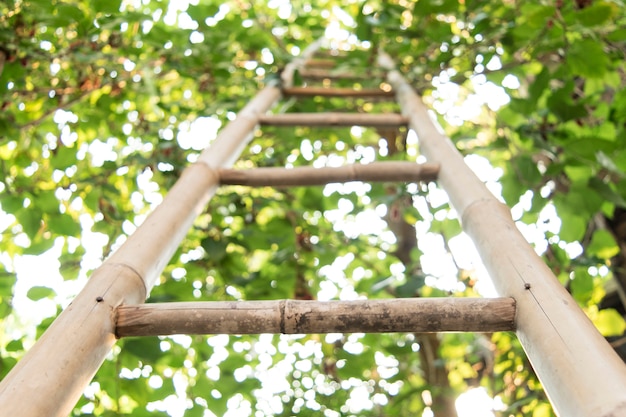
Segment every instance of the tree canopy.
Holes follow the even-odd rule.
[[[309,44],[326,33],[335,47],[355,49],[336,69],[369,75],[377,50],[384,49],[430,107],[458,149],[511,208],[518,225],[601,332],[619,347],[626,325],[622,316],[626,281],[626,99],[625,89],[626,14],[622,0],[522,1],[252,1],[63,1],[18,0],[0,2],[0,304],[0,377],[4,377],[76,293],[99,262],[113,252],[160,201],[182,171],[263,85],[277,81],[281,70]],[[453,415],[456,399],[460,416],[469,416],[466,392],[480,393],[496,415],[541,417],[555,415],[515,336],[509,333],[428,335],[398,334],[277,336],[183,336],[121,339],[76,406],[73,415],[359,415]],[[488,294],[490,290],[478,263],[467,260],[468,246],[452,208],[435,184],[357,184],[291,188],[222,186],[164,271],[148,302],[201,300],[336,299]],[[285,128],[273,127],[260,130],[237,164],[241,167],[329,165],[380,160],[417,160],[420,148],[415,136],[398,130]],[[335,99],[284,100],[276,111],[394,111],[394,104]],[[54,267],[29,276],[44,259]]]

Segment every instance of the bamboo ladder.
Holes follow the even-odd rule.
[[[95,271],[83,290],[0,384],[0,414],[10,416],[67,416],[118,337],[186,333],[280,333],[490,331],[515,330],[559,416],[626,416],[626,367],[567,292],[516,229],[507,207],[497,201],[467,166],[453,144],[434,126],[420,98],[402,77],[387,54],[379,55],[379,66],[386,70],[391,91],[293,87],[294,72],[300,67],[302,76],[325,79],[332,77],[319,61],[316,68],[304,68],[321,42],[312,45],[282,73],[282,84],[266,86],[220,133],[210,148],[204,151],[196,163],[188,167],[161,204],[125,243]],[[193,222],[221,184],[272,185],[310,185],[344,181],[437,181],[447,191],[467,233],[472,237],[502,299],[413,299],[322,302],[293,300],[143,304],[155,282]],[[408,125],[419,136],[420,150],[429,162],[425,164],[394,162],[321,169],[305,168],[294,169],[266,168],[262,173],[229,169],[259,124],[294,125],[304,123],[314,126],[389,126]],[[329,114],[266,115],[267,111],[282,96],[301,96],[326,95],[396,98],[403,112],[399,115]]]

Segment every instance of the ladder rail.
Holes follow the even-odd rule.
[[[457,211],[464,229],[473,240],[499,294],[503,297],[513,297],[517,303],[517,335],[557,413],[562,416],[592,416],[605,417],[623,415],[626,403],[626,366],[613,349],[518,230],[511,217],[509,208],[498,201],[467,165],[453,143],[435,126],[422,100],[396,69],[390,57],[383,52],[379,57],[379,64],[389,70],[387,80],[393,86],[404,115],[409,118],[409,125],[417,134],[421,153],[431,162],[442,164],[437,180],[449,196],[452,205]]]

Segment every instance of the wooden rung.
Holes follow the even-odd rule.
[[[393,161],[387,161],[367,164],[355,164],[338,167],[324,167],[320,168],[308,167],[283,168],[275,167],[256,168],[243,170],[231,169],[219,169],[220,185],[272,186],[300,186],[323,185],[336,182],[362,181],[367,182],[388,182],[403,181],[407,182],[430,181],[436,180],[439,170],[439,165],[430,163],[418,164],[413,162]]]
[[[345,58],[349,56],[349,51],[338,50],[334,49],[327,49],[323,50],[319,50],[314,54],[312,59],[338,59]],[[320,58],[315,58],[317,57],[322,57]]]
[[[515,301],[511,298],[404,298],[392,299],[341,301],[309,301],[297,300],[190,302],[130,305],[117,307],[116,333],[117,337],[170,335],[175,334],[250,334],[271,333],[294,334],[330,333],[439,332],[490,332],[515,330]]]
[[[383,114],[353,113],[341,113],[331,112],[329,113],[288,113],[272,115],[268,115],[259,117],[259,121],[261,125],[289,126],[315,126],[319,127],[330,126],[355,126],[378,127],[396,127],[407,126],[408,119],[402,115],[393,113]]]
[[[388,91],[380,89],[364,89],[358,90],[350,88],[338,88],[316,87],[297,87],[283,88],[282,91],[284,96],[292,96],[311,97],[315,96],[332,97],[350,97],[355,98],[368,97],[393,98],[396,94],[392,91]]]
[[[336,66],[337,61],[333,59],[310,59],[305,62],[304,67],[307,68],[332,68]]]
[[[346,72],[342,72],[330,71],[322,69],[304,69],[299,71],[299,75],[303,78],[308,79],[318,80],[325,79],[333,79],[337,80],[341,79],[348,80],[370,80],[374,78],[378,78],[380,79],[385,77],[385,74],[381,74],[377,75],[373,74],[363,74]]]

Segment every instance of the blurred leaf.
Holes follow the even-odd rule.
[[[76,236],[80,234],[81,228],[79,223],[71,216],[67,214],[55,214],[57,215],[50,216],[48,222],[48,229],[51,231],[60,235],[69,236]]]
[[[205,250],[210,261],[214,262],[218,262],[223,259],[226,253],[227,242],[223,241],[217,241],[210,237],[202,239],[201,244],[202,248]]]
[[[77,160],[76,155],[76,149],[66,146],[60,146],[56,151],[50,161],[56,169],[64,170],[76,164]]]
[[[96,13],[98,12],[106,14],[111,14],[119,12],[122,1],[120,0],[93,0],[92,5]]]
[[[27,297],[32,300],[37,301],[46,298],[51,298],[55,296],[55,292],[52,288],[41,286],[34,286],[29,289],[27,293]]]
[[[589,255],[605,259],[609,259],[618,254],[620,250],[612,234],[608,230],[601,229],[594,231],[591,242],[587,248],[587,251]]]
[[[609,59],[604,50],[601,44],[594,40],[586,38],[578,41],[572,44],[567,52],[567,62],[573,74],[592,78],[601,77],[605,74],[610,63]]]
[[[574,275],[573,279],[570,284],[572,295],[580,305],[586,305],[590,298],[593,292],[594,287],[593,278],[588,272],[587,269],[588,268],[580,267],[574,271]]]
[[[615,309],[604,309],[599,311],[595,317],[593,317],[593,322],[603,336],[607,337],[610,336],[619,336],[623,334],[626,329],[626,323],[621,315]]]
[[[138,358],[146,361],[150,363],[153,363],[159,360],[164,355],[160,348],[160,340],[156,337],[143,337],[141,338],[129,338],[124,340],[122,351],[130,354]]]
[[[608,2],[599,1],[589,7],[586,7],[576,12],[576,16],[577,20],[582,24],[589,27],[600,25],[604,23],[609,20],[612,16],[613,12],[613,6]]]
[[[30,208],[25,208],[15,213],[15,215],[22,226],[23,230],[30,239],[33,239],[38,232],[41,226],[42,215],[41,211],[37,208],[28,207]]]

